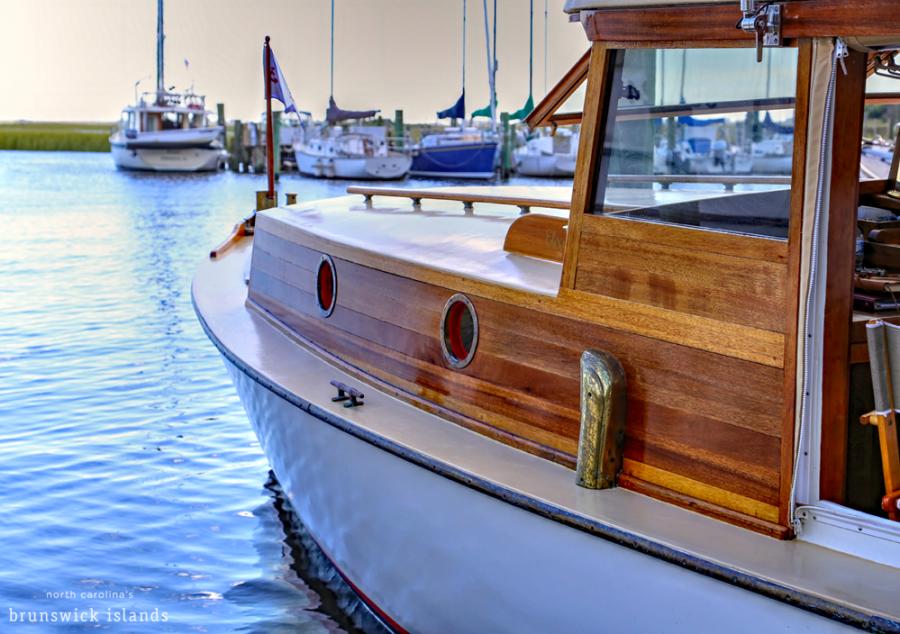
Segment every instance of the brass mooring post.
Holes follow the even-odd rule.
[[[624,371],[617,359],[608,353],[588,349],[581,355],[581,425],[576,470],[576,481],[579,486],[594,489],[602,489],[614,487],[622,462],[622,450],[624,441],[627,403],[626,394],[626,379]]]

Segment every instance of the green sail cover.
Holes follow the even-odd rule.
[[[533,97],[530,94],[527,100],[523,107],[519,110],[515,112],[510,115],[510,120],[523,120],[533,111],[534,107]]]
[[[476,110],[471,113],[472,118],[478,117],[482,117],[491,118],[491,107],[492,106],[488,105],[480,109]],[[495,108],[496,106],[496,99],[495,101]]]

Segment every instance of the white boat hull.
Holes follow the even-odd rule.
[[[849,629],[842,624],[712,578],[526,510],[426,469],[328,422],[284,399],[226,358],[227,367],[280,484],[312,536],[344,576],[396,629],[419,633],[548,632],[687,632],[710,631],[749,632],[829,632]],[[368,416],[377,402],[360,411]],[[348,410],[350,426],[356,412]]]
[[[516,169],[520,175],[538,177],[565,177],[574,175],[576,159],[576,155],[561,155],[531,154],[523,153],[516,156],[517,165]]]
[[[320,178],[354,179],[361,180],[390,180],[404,178],[410,170],[412,160],[410,156],[402,154],[390,154],[385,156],[363,157],[330,157],[311,154],[301,151],[295,145],[295,154],[298,171],[304,175]]]
[[[132,149],[119,145],[111,145],[111,151],[114,163],[118,168],[134,170],[185,172],[207,171],[216,170],[224,158],[222,149],[215,147],[199,148],[195,147],[185,148],[138,148]]]

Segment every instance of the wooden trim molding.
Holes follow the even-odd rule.
[[[582,23],[588,37],[591,41],[658,42],[712,41],[737,41],[752,44],[755,37],[736,28],[736,22],[741,16],[738,2],[726,4],[667,6],[655,9],[646,7],[602,10],[582,13]],[[835,36],[858,37],[900,34],[900,24],[896,23],[897,0],[815,0],[783,1],[783,37],[788,40],[806,37],[824,37]]]
[[[557,83],[537,105],[531,113],[526,117],[525,122],[528,127],[533,129],[550,124],[563,125],[557,121],[561,117],[566,117],[565,112],[557,115],[557,111],[581,85],[585,80],[588,74],[591,55],[590,48],[576,63]],[[581,113],[574,113],[578,119],[576,123],[581,121]]]
[[[588,79],[577,164],[573,185],[573,189],[560,289],[572,289],[575,285],[575,278],[583,217],[593,205],[595,173],[599,158],[599,145],[605,124],[605,110],[604,103],[606,86],[610,69],[608,61],[609,56],[607,47],[601,43],[594,43],[591,48],[589,66],[591,70]]]
[[[840,503],[844,500],[847,451],[847,430],[849,411],[850,338],[857,211],[859,196],[858,166],[860,161],[866,74],[866,54],[851,50],[845,61],[848,73],[837,72],[835,93],[835,123],[832,145],[843,149],[832,154],[831,185],[829,214],[824,337],[828,344],[825,349],[823,363],[820,498]]]

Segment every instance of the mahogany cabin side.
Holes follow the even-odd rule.
[[[592,43],[588,62],[579,157],[563,248],[559,248],[561,220],[541,221],[490,210],[482,225],[503,228],[484,248],[501,251],[506,239],[544,222],[532,235],[546,238],[533,263],[541,280],[559,279],[559,286],[528,282],[510,284],[446,264],[439,253],[430,258],[403,257],[364,235],[341,234],[340,230],[374,233],[415,214],[443,218],[462,215],[462,209],[427,201],[411,211],[379,198],[366,205],[347,199],[262,214],[257,221],[248,301],[291,329],[332,362],[403,399],[489,437],[573,468],[580,430],[579,359],[583,350],[598,349],[615,356],[626,369],[628,408],[621,486],[775,536],[788,537],[794,446],[798,312],[804,207],[808,205],[807,127],[814,36],[864,34],[875,27],[887,4],[873,1],[850,28],[835,7],[793,22],[785,46],[792,70],[788,101],[761,101],[744,109],[747,114],[788,105],[793,119],[793,151],[787,155],[788,173],[768,177],[773,204],[785,211],[772,224],[775,235],[702,226],[702,216],[720,212],[719,203],[639,207],[603,198],[609,183],[635,181],[609,171],[611,92],[621,90],[622,55],[643,51],[727,49],[753,59],[750,36],[734,29],[735,8],[705,16],[715,37],[695,36],[696,11],[609,9],[581,17]],[[469,364],[459,369],[448,362],[441,345],[442,312],[449,298],[464,293],[477,313],[478,346]],[[858,188],[853,156],[861,135],[857,112],[835,157],[831,215],[845,209]],[[324,255],[333,263],[337,305],[325,316],[317,303],[317,274]],[[838,109],[862,96],[859,80],[839,79]],[[651,31],[626,30],[633,20],[661,20],[665,27]],[[672,119],[692,116],[675,103],[666,111],[643,110]],[[680,222],[660,222],[662,213],[672,212]],[[816,3],[792,2],[799,14]],[[853,74],[862,53],[848,59]],[[656,217],[640,217],[650,207]]]

